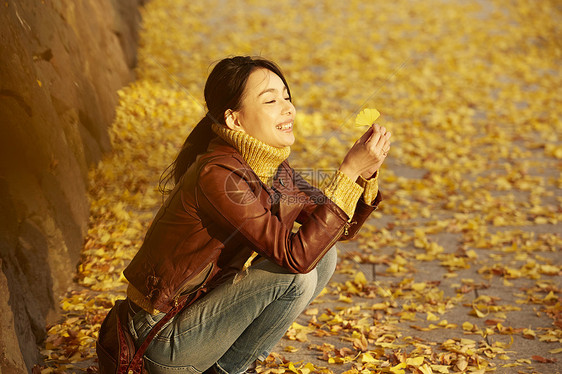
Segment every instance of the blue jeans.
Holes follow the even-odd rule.
[[[163,373],[201,373],[214,365],[216,370],[222,373],[243,373],[256,359],[264,360],[294,321],[327,284],[335,269],[337,258],[336,248],[332,247],[318,263],[315,269],[306,274],[292,274],[283,268],[267,260],[260,261],[249,268],[247,275],[240,280],[224,283],[184,310],[171,320],[154,339],[145,353],[145,366],[150,374]],[[142,341],[148,332],[165,314],[154,315],[141,311],[134,315],[129,324],[129,328],[138,341]]]

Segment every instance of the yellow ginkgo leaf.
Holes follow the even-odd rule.
[[[404,374],[406,370],[402,370],[406,367],[406,363],[400,363],[395,366],[389,368],[390,372],[394,374]]]
[[[418,367],[422,365],[424,361],[424,357],[423,356],[419,356],[417,357],[411,357],[406,359],[406,364],[407,366],[411,366]]]
[[[365,353],[361,355],[361,360],[360,358],[361,363],[371,363],[379,361],[377,360],[373,357],[373,356],[368,353]]]
[[[377,119],[380,115],[379,111],[377,109],[371,108],[367,108],[363,110],[357,115],[355,122],[357,126],[369,126],[373,124]]]
[[[430,321],[435,321],[439,320],[439,317],[434,314],[430,312],[427,312],[427,320]]]
[[[354,280],[354,282],[361,285],[365,285],[367,284],[367,280],[364,274],[364,273],[359,271],[359,272],[356,273]]]

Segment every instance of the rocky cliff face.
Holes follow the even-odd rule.
[[[44,338],[46,321],[56,316],[59,297],[71,283],[88,223],[88,203],[86,193],[88,167],[111,148],[107,130],[112,121],[117,100],[116,91],[133,78],[138,28],[140,17],[138,9],[143,0],[3,0],[0,6],[0,317],[0,373],[28,371],[39,358],[36,343]]]

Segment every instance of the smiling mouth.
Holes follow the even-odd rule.
[[[290,122],[285,124],[279,125],[277,125],[276,128],[280,130],[287,130],[292,128],[293,126],[293,122]]]

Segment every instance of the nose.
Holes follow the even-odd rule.
[[[286,104],[283,109],[283,113],[290,114],[294,114],[296,110],[292,102],[288,100],[284,100]]]

